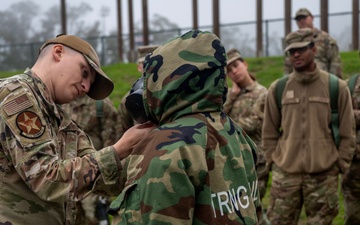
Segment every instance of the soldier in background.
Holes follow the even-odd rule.
[[[227,52],[228,59],[227,64],[227,75],[232,81],[232,85],[228,92],[226,101],[224,105],[224,111],[236,122],[241,126],[258,147],[258,161],[257,168],[259,184],[260,198],[261,199],[265,196],[269,177],[269,170],[266,166],[266,162],[261,145],[261,131],[262,127],[267,89],[256,81],[255,75],[249,72],[247,63],[237,49],[232,49]],[[260,218],[259,224],[262,225],[269,224],[265,211]]]
[[[355,154],[353,158],[349,169],[343,174],[342,179],[342,191],[344,198],[345,217],[345,221],[344,225],[356,225],[360,224],[360,78],[359,80],[360,75],[356,74],[348,79],[350,89],[352,93],[352,99],[354,114],[356,125],[356,147]]]
[[[343,77],[342,72],[342,68],[339,50],[336,40],[330,36],[327,32],[320,30],[314,26],[313,21],[314,18],[312,14],[308,9],[304,8],[300,8],[296,13],[295,18],[297,25],[299,29],[304,28],[308,28],[312,29],[314,37],[314,42],[317,49],[317,52],[315,56],[315,61],[319,68],[335,75],[341,78]],[[294,70],[288,57],[286,55],[284,65],[284,70],[285,76],[289,74]]]
[[[118,121],[119,120],[118,124],[119,128],[118,129],[120,134],[124,133],[125,131],[135,124],[135,122],[131,116],[129,114],[124,104],[127,96],[129,95],[129,90],[124,96],[121,101],[118,108],[119,117]],[[142,75],[143,71],[143,62],[145,58],[146,55],[154,51],[158,46],[159,45],[147,45],[145,46],[140,46],[138,49],[138,53],[137,70],[140,74],[140,76]]]
[[[339,175],[344,173],[349,168],[355,148],[355,125],[349,91],[345,81],[334,76],[335,81],[338,85],[338,97],[335,102],[338,103],[338,131],[340,139],[338,145],[333,138],[333,133],[331,127],[331,103],[329,85],[330,80],[329,73],[319,68],[315,61],[316,47],[313,42],[313,33],[311,29],[305,28],[288,34],[285,39],[287,46],[284,51],[288,54],[294,69],[292,73],[288,76],[282,93],[278,96],[278,82],[284,81],[285,78],[278,79],[270,85],[266,100],[262,136],[263,148],[267,163],[271,167],[272,175],[272,180],[270,192],[270,203],[267,209],[267,216],[272,224],[280,225],[297,224],[303,205],[307,218],[307,224],[331,224],[338,213],[338,181]]]
[[[116,130],[117,123],[113,122],[117,120],[118,113],[109,97],[102,100],[96,100],[92,99],[86,95],[80,97],[75,101],[62,105],[63,109],[67,112],[76,123],[80,125],[85,132],[89,135],[94,145],[95,149],[100,149],[113,143],[120,137]],[[109,224],[108,217],[106,211],[110,201],[108,198],[95,194],[91,194],[76,204],[78,208],[76,225],[103,225]]]

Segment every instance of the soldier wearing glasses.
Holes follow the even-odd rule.
[[[342,72],[341,61],[339,53],[339,49],[337,43],[337,41],[333,38],[326,32],[315,27],[313,23],[314,19],[313,15],[308,9],[304,8],[300,8],[296,13],[294,19],[299,29],[307,28],[311,29],[313,33],[314,43],[317,49],[314,60],[319,68],[326,71],[332,73],[342,79]],[[289,57],[285,57],[284,70],[285,74],[289,74],[292,72],[293,68],[289,59]]]
[[[267,213],[271,224],[297,224],[303,205],[307,218],[307,224],[331,224],[338,212],[338,177],[340,173],[344,173],[349,166],[354,153],[355,141],[355,126],[350,94],[345,81],[335,78],[338,82],[338,106],[340,143],[337,148],[332,136],[332,131],[329,125],[331,121],[331,114],[329,84],[329,73],[319,68],[315,61],[317,49],[314,44],[313,31],[309,29],[301,29],[287,35],[285,51],[293,67],[293,71],[288,78],[281,96],[281,109],[278,105],[276,88],[279,80],[274,81],[270,86],[265,104],[265,112],[262,133],[262,142],[267,164],[272,170],[272,183],[270,193],[270,202]]]

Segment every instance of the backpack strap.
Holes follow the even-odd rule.
[[[287,79],[288,81],[288,76],[283,76],[285,77],[280,78],[277,83],[276,86],[275,90],[276,94],[276,102],[280,112],[281,114],[282,102],[282,95],[284,91],[286,85]]]
[[[359,76],[359,74],[357,74],[352,76],[351,76],[348,82],[348,86],[350,91],[351,96],[353,93],[355,88],[356,82]]]
[[[338,109],[338,94],[339,90],[338,85],[338,78],[333,74],[329,73],[329,90],[330,96],[331,116],[331,131],[332,129],[333,138],[337,148],[339,147],[340,140],[339,129]]]
[[[281,115],[282,103],[282,95],[284,91],[286,85],[287,79],[288,81],[288,76],[283,76],[285,77],[280,78],[277,83],[275,88],[276,98],[277,107],[278,107],[280,115]],[[282,132],[282,127],[280,126],[279,130],[281,134]]]
[[[101,118],[104,116],[103,107],[103,100],[96,100],[96,116],[98,121],[98,125],[99,133],[100,133],[99,138],[102,144],[103,144],[103,139],[101,134],[102,128],[102,122]]]
[[[103,100],[96,100],[96,117],[99,118],[103,117]]]

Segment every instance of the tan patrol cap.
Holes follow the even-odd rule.
[[[287,47],[285,48],[284,52],[286,52],[291,49],[296,48],[300,48],[304,47],[308,45],[312,42],[314,42],[312,29],[308,28],[304,28],[290,33],[286,36],[285,41]]]
[[[114,86],[113,82],[111,80],[101,69],[100,61],[98,56],[96,52],[92,46],[86,41],[78,37],[71,35],[59,35],[55,38],[47,41],[40,47],[40,51],[46,46],[50,44],[62,44],[79,52],[83,54],[85,58],[88,62],[91,67],[95,70],[97,74],[94,82],[91,86],[89,92],[86,94],[90,97],[96,100],[100,100],[108,97],[113,90]]]
[[[143,62],[145,60],[145,56],[150,53],[151,53],[160,46],[158,45],[145,45],[147,46],[142,46],[138,47],[138,63]]]
[[[227,53],[227,65],[231,64],[233,62],[238,59],[243,60],[243,56],[242,58],[240,51],[238,49],[232,48],[234,49],[230,49]]]
[[[300,8],[296,13],[295,18],[293,19],[297,20],[299,18],[297,17],[305,16],[303,17],[312,16],[311,12],[306,8]]]

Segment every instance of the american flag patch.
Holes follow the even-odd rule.
[[[7,115],[9,116],[17,113],[24,109],[28,108],[33,105],[32,104],[26,94],[24,94],[4,104],[3,108]]]

